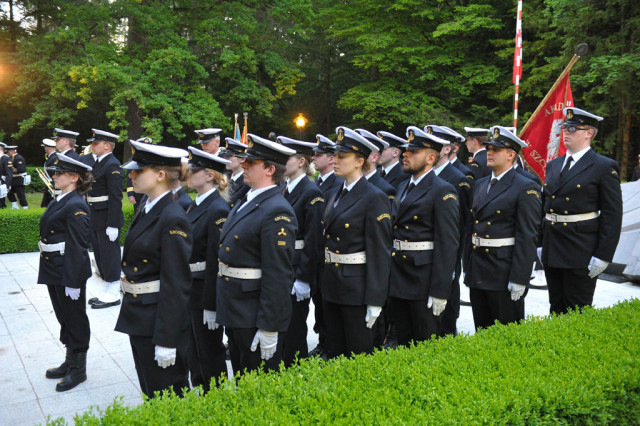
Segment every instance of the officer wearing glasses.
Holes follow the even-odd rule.
[[[612,260],[620,237],[622,218],[622,200],[618,165],[614,160],[598,154],[590,146],[598,131],[597,126],[603,118],[578,108],[570,107],[563,110],[565,120],[562,124],[563,140],[567,150],[566,154],[548,163],[542,197],[544,216],[542,227],[542,257],[549,291],[550,309],[551,313],[563,313],[572,308],[591,305],[598,275],[603,272]]]

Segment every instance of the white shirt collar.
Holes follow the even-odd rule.
[[[444,164],[434,169],[435,174],[438,176],[446,166],[450,164],[449,162],[445,162]]]
[[[457,161],[458,161],[457,157],[454,157],[453,160],[450,160],[451,165],[452,164],[456,162]]]
[[[388,174],[395,166],[399,164],[399,161],[396,161],[396,162],[389,166],[385,168],[384,167],[385,173],[386,174]]]
[[[410,183],[414,183],[417,186],[427,175],[433,171],[433,168],[426,173],[425,173],[416,180],[413,175],[412,175],[410,179]]]
[[[101,162],[104,158],[110,154],[112,153],[110,152],[105,154],[104,154],[101,156],[97,157],[97,162]]]
[[[361,178],[358,178],[357,180],[348,185],[347,186],[346,179],[343,186],[343,190],[345,188],[349,191],[353,190],[352,189],[355,185]]]
[[[241,170],[240,172],[236,174],[231,176],[231,178],[233,181],[237,181],[240,177],[241,176],[243,175],[244,170]]]
[[[148,213],[158,202],[160,200],[172,191],[168,190],[153,200],[147,201],[147,202],[144,207],[145,207],[145,213]]]
[[[365,176],[366,179],[368,180],[375,174],[377,170],[375,168],[370,174],[366,175]]]
[[[171,191],[174,195],[175,194],[182,189],[180,185],[179,187],[171,189]]]
[[[202,201],[203,201],[210,195],[216,191],[216,189],[215,187],[201,195],[197,195],[195,199],[195,201],[196,205],[200,205]]]
[[[480,149],[473,154],[473,158],[475,158],[476,155],[482,151],[486,151],[486,148],[482,148]]]
[[[247,201],[239,207],[238,211],[242,209],[247,205],[248,205],[250,201],[262,193],[277,186],[278,185],[271,185],[269,186],[264,188],[256,189],[251,189],[247,192],[246,197],[247,195]]]
[[[592,148],[589,146],[585,148],[573,154],[572,154],[568,151],[566,152],[565,157],[563,164],[563,168],[566,163],[568,157],[572,155],[573,161],[570,167],[572,167]]]
[[[287,189],[289,192],[289,193],[293,192],[293,191],[299,182],[305,177],[307,176],[304,173],[292,181],[288,181],[287,185]]]
[[[504,175],[513,169],[513,166],[512,168],[508,168],[506,171],[501,174],[497,176],[496,176],[494,172],[492,170],[491,179],[497,179],[498,181],[501,180]]]
[[[64,196],[65,197],[68,194],[72,192],[73,191],[68,191],[70,192],[62,193],[56,196],[56,201],[58,202],[62,200]]]
[[[320,178],[323,183],[332,173],[333,175],[334,171],[334,170],[332,170],[327,173],[323,175],[320,175],[319,180]]]

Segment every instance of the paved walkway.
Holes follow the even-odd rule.
[[[45,422],[48,416],[52,418],[64,417],[69,423],[73,423],[73,415],[90,409],[103,410],[117,397],[122,397],[125,404],[134,405],[141,403],[140,391],[127,336],[113,331],[119,307],[100,310],[87,309],[91,326],[91,340],[87,364],[88,380],[72,390],[62,393],[55,392],[56,380],[46,379],[44,373],[47,368],[59,365],[64,360],[64,349],[58,340],[59,326],[53,312],[46,287],[36,283],[39,258],[39,253],[0,254],[0,387],[4,391],[0,403],[0,425],[30,425]],[[617,284],[599,280],[594,301],[597,307],[611,306],[620,300],[631,298],[640,298],[640,287],[629,283]],[[547,291],[542,290],[531,290],[526,300],[526,313],[543,316],[548,313]],[[460,332],[473,333],[473,323],[470,307],[462,307],[458,324]],[[88,297],[95,296],[94,290],[100,281],[95,275],[88,282]],[[317,343],[317,335],[311,331],[308,337],[309,348],[313,348]],[[468,293],[463,285],[462,300],[468,300]],[[313,323],[313,305],[309,317],[310,331]],[[543,282],[543,277],[537,277],[538,284]]]

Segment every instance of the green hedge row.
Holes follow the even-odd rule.
[[[45,208],[32,208],[25,210],[20,209],[14,210],[9,208],[0,210],[0,254],[8,253],[27,252],[33,252],[38,251],[39,229],[40,218],[44,212]],[[130,224],[134,213],[133,205],[127,203],[123,205],[124,219],[125,223],[121,237],[121,244],[124,244],[124,235]]]
[[[443,424],[638,424],[640,407],[640,301],[634,300],[601,310],[587,309],[582,314],[574,313],[542,320],[531,317],[521,324],[497,325],[471,336],[450,337],[416,346],[347,359],[342,358],[326,363],[310,360],[279,374],[249,374],[236,385],[228,381],[202,398],[189,392],[183,400],[169,394],[136,407],[124,407],[116,400],[101,417],[91,412],[76,416],[75,421],[80,424],[326,424],[367,424],[390,423]]]

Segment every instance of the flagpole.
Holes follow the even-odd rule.
[[[514,58],[514,68],[513,75],[515,87],[514,98],[514,108],[513,127],[517,128],[519,93],[519,89],[520,79],[522,75],[522,0],[518,0],[516,34]]]
[[[574,64],[586,53],[588,49],[588,45],[586,43],[582,43],[577,47],[576,52],[568,64],[557,79],[551,88],[540,103],[534,112],[523,127],[519,134],[520,137],[526,130],[530,124],[542,109],[546,103],[549,98],[563,79],[570,71]]]

